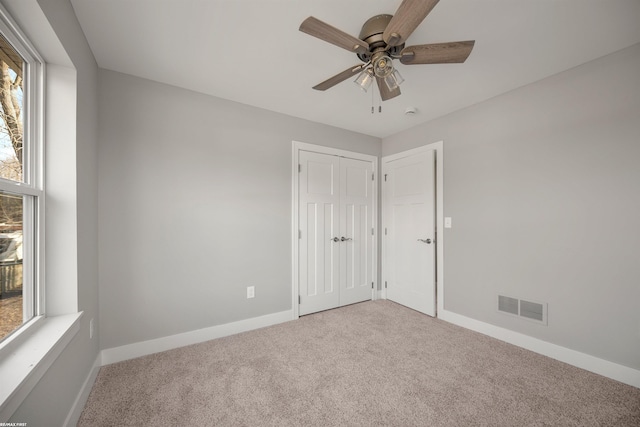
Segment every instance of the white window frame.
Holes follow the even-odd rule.
[[[23,125],[23,183],[0,178],[0,191],[20,196],[25,196],[23,207],[23,239],[24,243],[23,264],[23,324],[7,338],[0,342],[0,357],[20,336],[45,316],[44,291],[43,287],[44,281],[44,205],[45,201],[44,182],[44,140],[44,78],[45,68],[43,60],[26,37],[4,10],[0,9],[0,33],[24,59],[23,76],[23,103],[22,107]]]
[[[32,136],[36,139],[32,161],[40,169],[28,171],[28,184],[20,184],[28,194],[40,194],[37,209],[39,221],[33,230],[38,234],[34,245],[38,261],[33,270],[38,272],[34,278],[38,283],[37,309],[40,314],[3,342],[0,351],[0,423],[7,422],[38,384],[59,357],[79,335],[83,313],[78,308],[77,258],[75,253],[77,232],[75,219],[76,183],[75,167],[77,110],[76,69],[43,11],[35,0],[16,0],[8,2],[0,2],[0,14],[5,24],[38,61],[40,70],[37,83],[41,89],[33,100],[28,100],[39,113],[39,117],[28,122]],[[45,250],[44,209],[45,197],[54,197],[60,202],[47,208],[47,232],[50,236]],[[44,269],[45,251],[55,268]],[[47,55],[47,65],[37,53],[34,45]],[[45,138],[49,153],[44,157]],[[47,193],[44,183],[46,175]],[[24,34],[31,38],[32,44]]]

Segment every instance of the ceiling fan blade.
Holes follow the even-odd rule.
[[[417,27],[425,18],[440,0],[403,0],[392,19],[387,26],[383,34],[383,39],[389,46],[398,46],[405,42]]]
[[[369,46],[367,43],[340,30],[313,17],[309,17],[303,21],[298,30],[355,53],[363,53],[368,52]]]
[[[392,91],[388,87],[384,81],[384,79],[376,76],[376,81],[378,86],[382,101],[385,101],[393,98],[399,96],[401,92],[399,87]]]
[[[324,91],[332,87],[354,75],[358,73],[363,69],[366,64],[360,64],[351,67],[344,71],[324,81],[313,87],[313,89],[317,90]]]
[[[421,64],[461,63],[465,62],[474,47],[475,41],[460,41],[455,42],[418,45],[405,47],[401,53],[400,62],[406,65]]]

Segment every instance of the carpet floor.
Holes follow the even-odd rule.
[[[371,301],[302,317],[298,320],[102,367],[77,426],[499,426],[640,426],[640,389],[632,387],[422,314],[388,301]]]

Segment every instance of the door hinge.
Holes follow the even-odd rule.
[[[371,285],[372,289],[374,289],[374,282],[372,282]]]
[[[385,281],[385,290],[388,286],[387,285],[387,281]]]
[[[303,231],[299,230],[299,239],[303,238],[302,237],[302,232]]]
[[[372,173],[372,181],[374,181],[374,173]]]
[[[301,304],[301,297],[299,294],[298,303]]]
[[[298,171],[300,174],[301,170],[301,164],[299,164],[298,167]]]
[[[388,233],[388,231],[386,227],[385,228],[385,235],[389,234]]]
[[[384,174],[384,180],[386,183],[387,179],[387,174]]]
[[[371,230],[371,234],[373,237],[374,233],[374,229],[372,226]]]

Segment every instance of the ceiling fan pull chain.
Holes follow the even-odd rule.
[[[371,94],[372,98],[371,110],[371,114],[374,114],[374,92],[376,91],[372,90]]]

